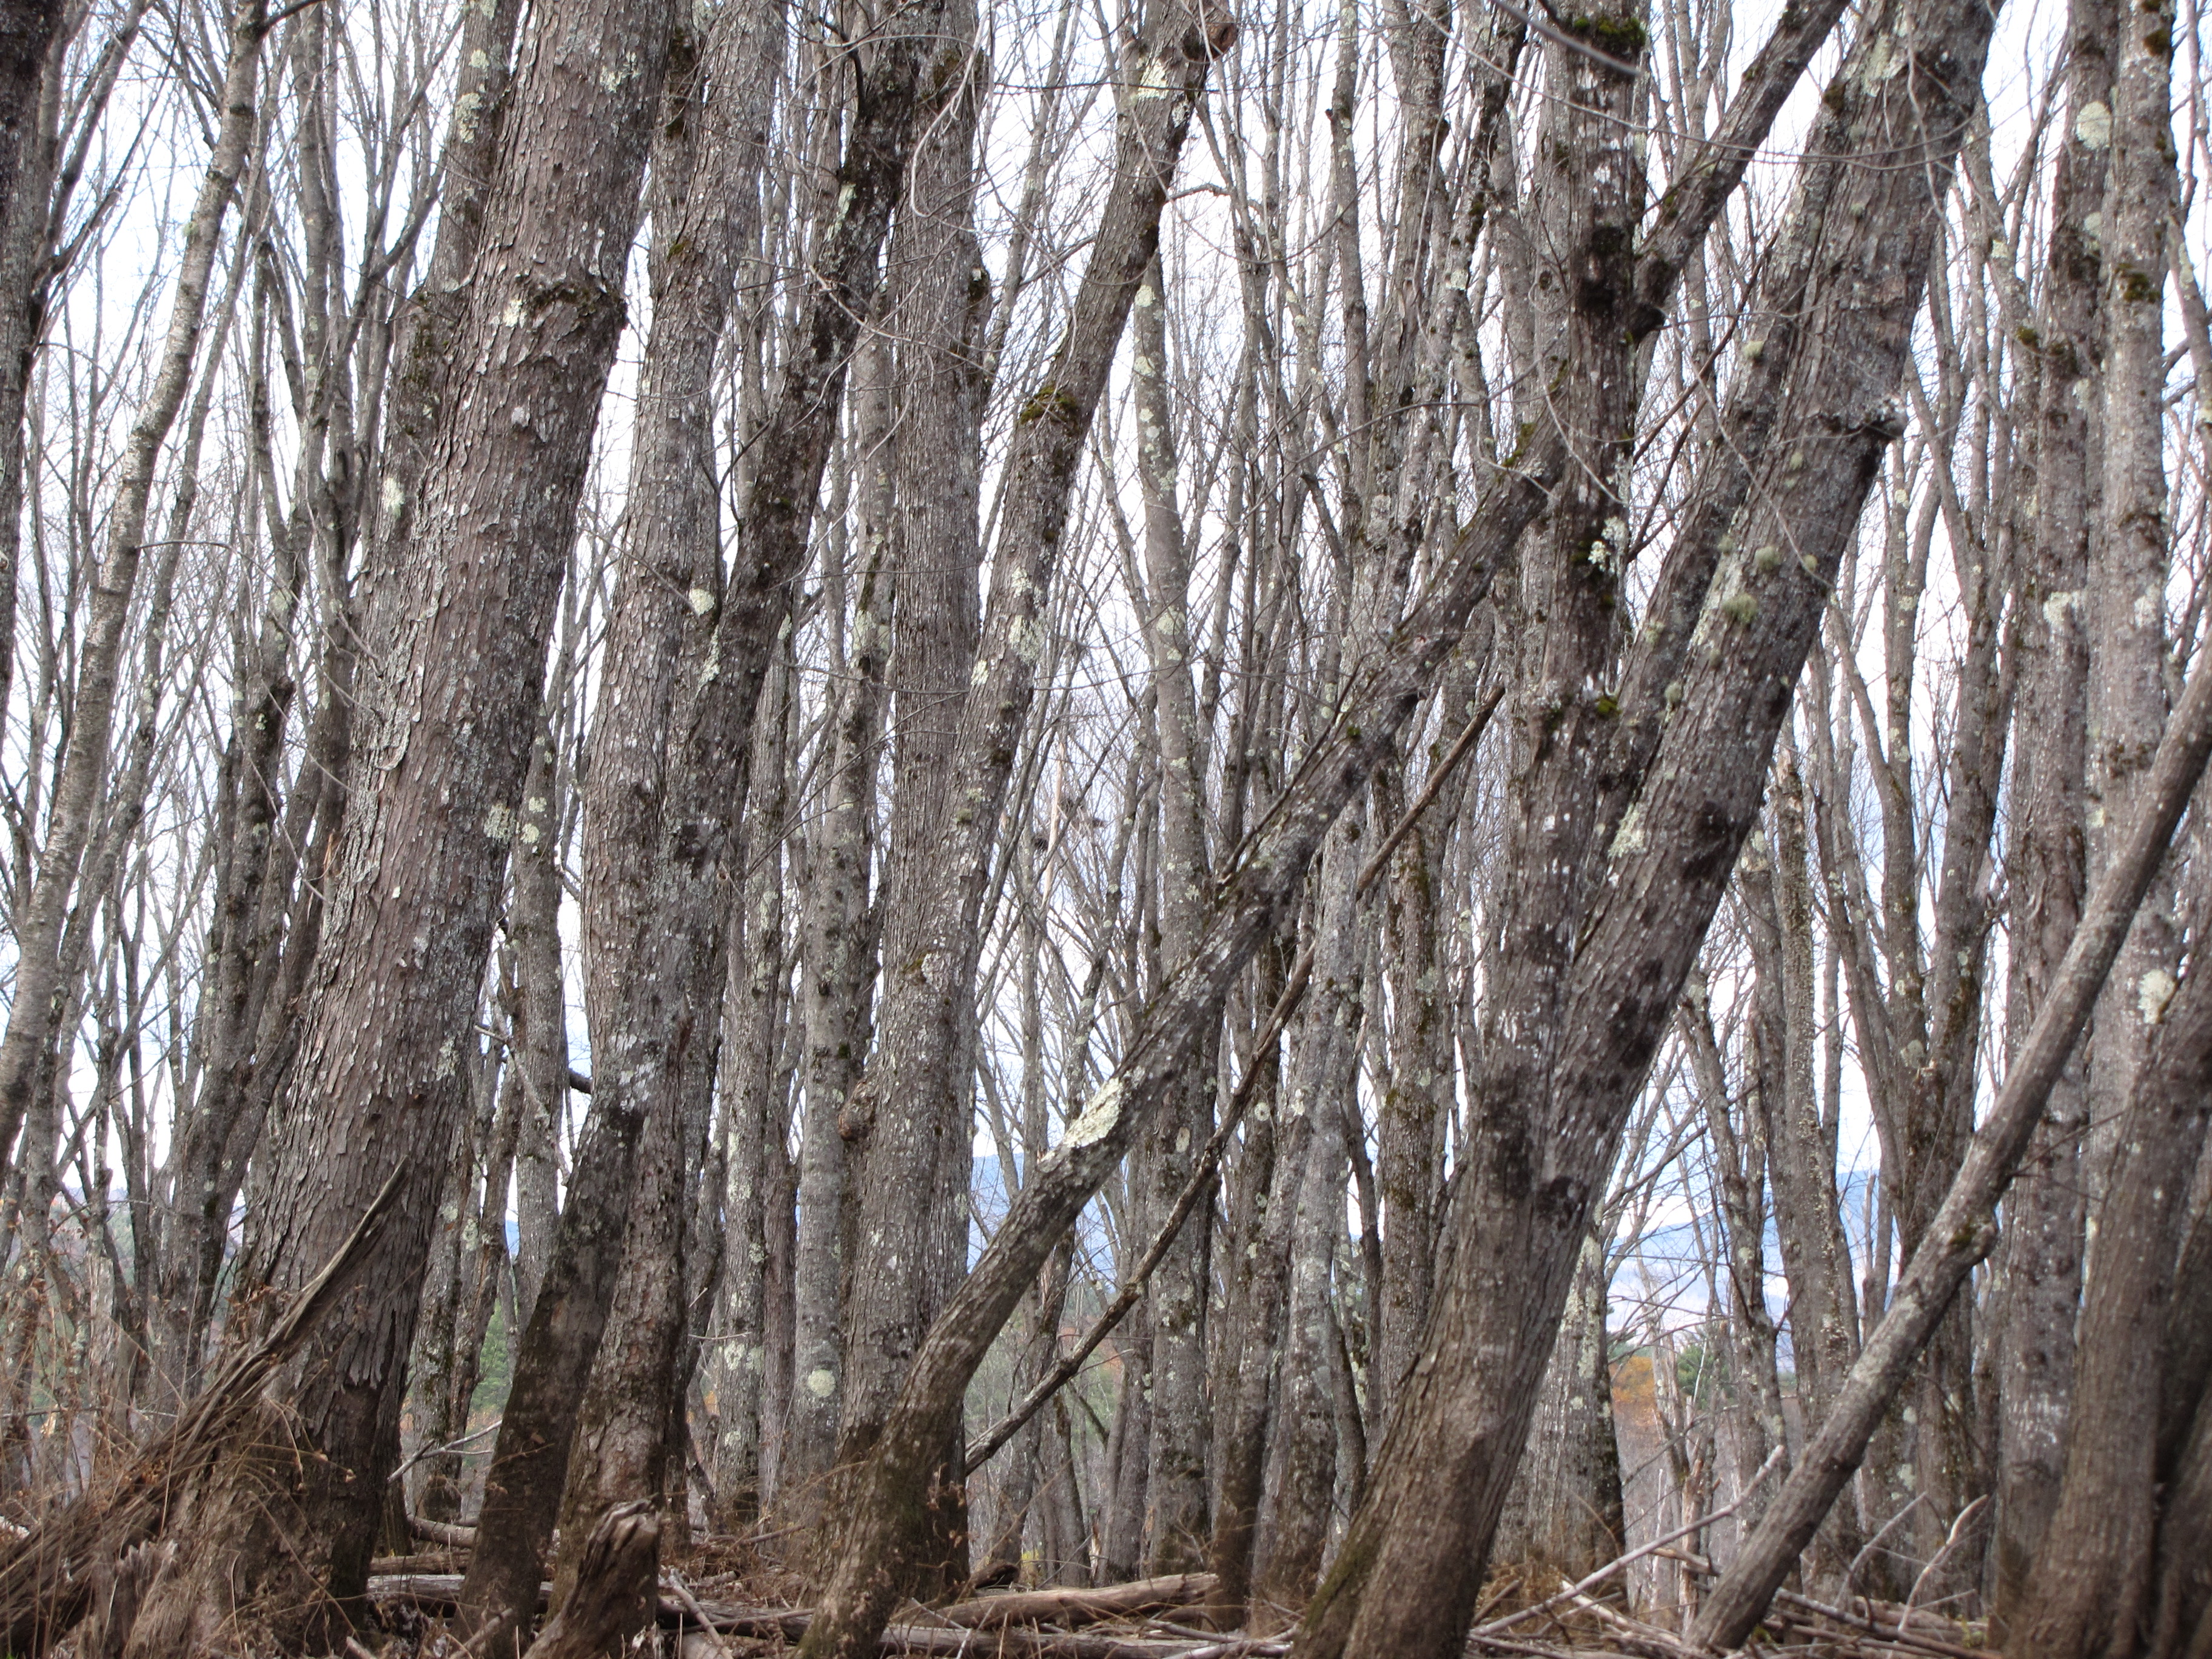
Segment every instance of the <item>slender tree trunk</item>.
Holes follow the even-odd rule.
[[[2031,479],[2037,511],[2020,591],[2018,648],[2024,662],[2016,712],[2014,799],[2021,803],[2008,876],[2013,895],[2007,1021],[2014,1057],[2040,1008],[2080,917],[2087,888],[2084,799],[2088,653],[2084,617],[2094,501],[2100,485],[2097,413],[2100,353],[2099,246],[2087,222],[2100,210],[2107,147],[2083,141],[2081,111],[2110,106],[2113,21],[2108,0],[2072,0],[2067,29],[2065,140],[2057,167]],[[2002,1320],[1997,1340],[1996,1479],[1987,1589],[1992,1646],[2008,1648],[2057,1497],[2063,1464],[2063,1427],[2071,1402],[2085,1216],[2079,1145],[2087,1120],[2087,1055],[2077,1055],[2055,1085],[2026,1165],[2006,1200]]]
[[[2100,452],[2102,473],[2085,605],[2088,635],[2087,854],[2093,877],[2106,867],[2128,823],[2167,714],[2166,586],[2172,560],[2162,414],[2166,374],[2163,328],[2168,227],[2176,194],[2174,143],[2168,108],[2172,45],[2170,7],[2115,9],[2106,179],[2098,240],[2102,257],[2100,307],[2105,332]],[[2098,1009],[2089,1043],[2089,1128],[2084,1170],[2094,1208],[2122,1153],[2116,1137],[2178,966],[2179,945],[2170,889],[2156,891],[2123,951]]]
[[[1785,751],[1777,769],[1769,856],[1747,856],[1742,874],[1755,964],[1757,1107],[1772,1187],[1774,1221],[1789,1286],[1792,1347],[1801,1409],[1808,1424],[1823,1418],[1858,1351],[1857,1310],[1850,1255],[1843,1227],[1835,1154],[1822,1121],[1814,1078],[1816,1037],[1814,969],[1803,791],[1793,753]],[[1833,1594],[1842,1584],[1864,1542],[1854,1512],[1844,1507],[1830,1517],[1808,1563],[1808,1580],[1819,1590]]]
[[[556,1146],[564,1124],[570,1083],[565,987],[561,940],[562,792],[550,728],[542,718],[532,743],[514,857],[506,928],[514,955],[516,984],[509,1011],[512,1164],[516,1191],[517,1235],[514,1258],[514,1316],[506,1333],[512,1354],[532,1316],[559,1208]],[[488,1194],[487,1225],[496,1220],[503,1250],[507,1188],[502,1181],[494,1200]]]
[[[108,520],[106,545],[89,599],[69,733],[55,781],[50,832],[40,848],[38,877],[21,902],[14,923],[17,951],[14,997],[0,1050],[0,1158],[11,1145],[57,1032],[58,1000],[67,999],[58,954],[82,865],[94,832],[114,726],[125,628],[132,611],[155,473],[167,437],[191,389],[223,223],[257,128],[257,81],[266,10],[262,0],[243,0],[230,19],[221,123],[188,224],[156,374],[131,427]],[[21,142],[0,109],[0,149],[15,150]]]
[[[884,568],[898,448],[905,441],[892,416],[892,350],[889,336],[878,336],[863,347],[848,465],[858,479],[859,545],[848,570],[830,576],[836,552],[823,556],[835,630],[842,632],[846,586],[854,589],[854,607],[842,663],[831,696],[823,810],[815,816],[799,928],[801,1049],[799,1080],[806,1110],[800,1178],[797,1322],[802,1386],[793,1394],[783,1525],[818,1525],[843,1401],[840,1346],[848,1206],[848,1105],[869,1049],[877,962],[877,910],[872,903],[878,769],[893,578]],[[898,269],[911,216],[894,233],[891,265]]]
[[[1279,1334],[1267,1347],[1281,1351],[1273,1425],[1278,1468],[1266,1554],[1252,1573],[1253,1601],[1292,1610],[1303,1604],[1317,1577],[1328,1534],[1336,1474],[1336,1438],[1331,1350],[1335,1344],[1333,1266],[1345,1228],[1347,1115],[1357,1085],[1365,967],[1361,925],[1352,886],[1366,848],[1359,838],[1364,825],[1356,805],[1345,814],[1322,860],[1314,975],[1284,1110],[1294,1121],[1278,1129],[1279,1171],[1292,1167],[1280,1154],[1288,1139],[1304,1139],[1298,1179],[1281,1197],[1290,1224],[1285,1260]]]
[[[902,353],[894,568],[900,571],[890,673],[898,712],[884,889],[884,975],[877,1040],[843,1123],[852,1161],[836,1463],[854,1462],[873,1440],[915,1346],[965,1266],[976,973],[981,944],[974,912],[949,917],[938,896],[949,881],[963,890],[967,835],[955,825],[998,815],[995,795],[977,805],[983,781],[957,758],[959,698],[968,687],[976,636],[981,414],[987,380],[979,355],[989,297],[971,228],[981,61],[973,56],[976,15],[964,0],[945,9],[945,102],[916,160],[908,221],[901,228],[897,315],[913,343]],[[952,1436],[932,1485],[930,1543],[911,1567],[914,1593],[934,1595],[966,1577],[963,1445]],[[823,1528],[822,1547],[831,1552],[842,1524]]]
[[[1160,766],[1160,955],[1166,963],[1183,961],[1196,944],[1210,867],[1203,814],[1208,750],[1195,700],[1190,560],[1178,502],[1174,413],[1167,394],[1166,283],[1157,256],[1133,309],[1132,329],[1139,477],[1145,504],[1144,541],[1150,614],[1146,632],[1156,698]],[[1152,1526],[1148,1565],[1154,1576],[1194,1571],[1202,1562],[1208,1534],[1206,1305],[1211,1275],[1210,1206],[1187,1224],[1152,1275],[1147,1306],[1152,1320],[1153,1425],[1148,1481]],[[1194,1068],[1188,1097],[1148,1132],[1157,1210],[1172,1204],[1185,1159],[1212,1135],[1217,1056],[1209,1053]]]
[[[758,713],[750,799],[761,834],[748,831],[744,845],[743,904],[733,923],[720,1083],[725,1093],[724,1253],[714,1473],[721,1527],[735,1530],[759,1516],[764,1495],[763,1445],[773,1421],[767,1405],[770,1212],[777,1197],[771,1182],[786,1129],[777,1102],[782,1030],[787,1014],[787,967],[784,943],[781,830],[787,807],[789,671],[773,668]]]

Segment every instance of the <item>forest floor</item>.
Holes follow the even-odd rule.
[[[1102,1586],[993,1591],[935,1609],[911,1602],[896,1616],[882,1644],[884,1654],[943,1655],[968,1659],[1258,1659],[1288,1654],[1289,1633],[1219,1632],[1203,1628],[1198,1607],[1212,1586],[1206,1574]],[[632,1649],[678,1659],[724,1659],[790,1652],[804,1635],[811,1614],[794,1600],[795,1576],[755,1559],[734,1559],[712,1540],[659,1575],[655,1620]],[[1560,1585],[1546,1594],[1540,1574],[1503,1569],[1487,1584],[1468,1654],[1538,1656],[1630,1654],[1653,1659],[1703,1659],[1676,1632],[1646,1621],[1608,1597],[1605,1584]],[[1763,1655],[1833,1656],[1835,1659],[1993,1659],[1980,1626],[1858,1597],[1848,1611],[1785,1591],[1752,1647]],[[465,1559],[452,1551],[379,1560],[370,1590],[391,1639],[377,1647],[362,1644],[357,1659],[441,1659],[462,1650],[444,1628]]]

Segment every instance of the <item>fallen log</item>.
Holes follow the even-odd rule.
[[[477,1528],[472,1525],[442,1522],[418,1516],[410,1511],[407,1516],[407,1529],[416,1539],[458,1550],[473,1550],[477,1540]]]
[[[988,1595],[940,1609],[940,1616],[952,1624],[981,1629],[1018,1624],[1047,1623],[1067,1626],[1201,1602],[1216,1585],[1213,1574],[1175,1575],[1097,1588],[1074,1587]]]

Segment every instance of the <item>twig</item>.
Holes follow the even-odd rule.
[[[1988,1493],[1976,1497],[1960,1510],[1948,1531],[1945,1541],[1918,1574],[1905,1601],[1901,1623],[1909,1623],[1910,1616],[1918,1602],[1921,1591],[1929,1577],[1958,1545],[1968,1523],[1988,1502]]]
[[[666,1573],[668,1585],[705,1634],[713,1650],[723,1659],[732,1659],[730,1650],[724,1642],[719,1631],[678,1573],[672,1569]]]
[[[1613,1560],[1545,1601],[1478,1627],[1474,1634],[1487,1637],[1577,1598],[1638,1559],[1669,1551],[1666,1547],[1681,1537],[1702,1530],[1730,1516],[1779,1465],[1784,1451],[1778,1446],[1734,1502]]]
[[[1459,763],[1480,739],[1504,696],[1503,683],[1495,687],[1443,760],[1434,768],[1421,795],[1405,812],[1359,873],[1353,888],[1355,898],[1364,894],[1385,867],[1387,860],[1433,802]]]
[[[1264,1071],[1263,1055],[1281,1033],[1302,997],[1310,977],[1314,951],[1310,944],[1296,960],[1287,982],[1273,1011],[1219,1126],[1206,1146],[1174,1209],[1115,1299],[1099,1316],[1080,1342],[999,1422],[968,1446],[963,1474],[972,1476],[1048,1401],[1076,1374],[1085,1361],[1140,1297],[1150,1275],[1164,1256],[1188,1217],[1210,1190],[1230,1142]]]
[[[484,1426],[444,1444],[423,1448],[403,1462],[389,1478],[392,1481],[398,1480],[416,1465],[428,1458],[459,1450],[471,1443],[496,1433],[502,1419],[495,1419]]]

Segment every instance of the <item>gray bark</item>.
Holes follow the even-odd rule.
[[[2082,141],[2081,112],[2110,97],[2112,13],[2105,0],[2075,0],[2069,9],[2065,140],[2057,164],[2031,476],[2036,509],[2030,547],[2018,579],[2021,681],[2015,713],[2014,798],[2021,802],[2008,878],[2012,894],[2007,1023],[2015,1055],[2041,1005],[2081,914],[2087,887],[2084,787],[2088,659],[2083,611],[2100,476],[2096,424],[2101,341],[2098,245],[2085,226],[2101,204],[2107,148]],[[2002,1321],[1997,1340],[1996,1480],[1986,1589],[1993,1644],[2002,1648],[2025,1600],[2063,1474],[2063,1429],[2071,1397],[2085,1212],[2079,1145],[2087,1121],[2086,1056],[2076,1056],[2055,1085],[2026,1164],[2006,1200]]]
[[[1493,1554],[1499,1561],[1547,1570],[1575,1583],[1624,1553],[1628,1539],[1612,1401],[1612,1369],[1607,1328],[1606,1251],[1594,1236],[1585,1240],[1557,1337],[1545,1371],[1528,1439],[1502,1514]]]

